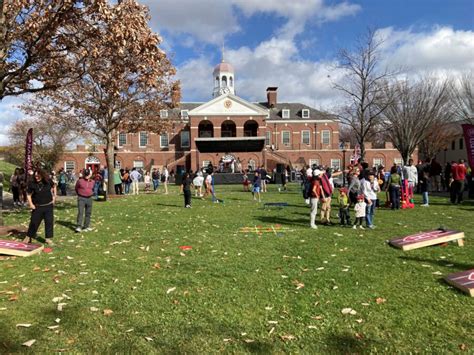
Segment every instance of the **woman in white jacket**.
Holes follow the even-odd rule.
[[[373,172],[370,172],[367,177],[361,180],[361,189],[364,196],[367,204],[366,209],[366,224],[368,228],[373,229],[374,227],[373,220],[378,197],[377,198],[377,194],[380,190],[379,184],[375,180],[375,176]]]

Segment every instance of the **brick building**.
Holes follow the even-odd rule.
[[[118,167],[135,167],[145,169],[167,166],[169,170],[198,169],[211,163],[216,167],[222,158],[225,162],[239,159],[244,169],[264,165],[269,170],[288,165],[297,169],[305,165],[319,164],[338,168],[342,167],[344,158],[348,164],[352,153],[350,149],[344,155],[340,148],[339,135],[339,122],[334,116],[300,103],[278,102],[277,87],[268,87],[266,94],[267,101],[261,102],[250,102],[236,95],[234,69],[229,63],[223,61],[215,67],[213,74],[214,85],[213,97],[210,101],[201,103],[180,103],[177,108],[170,110],[162,110],[158,113],[162,119],[172,121],[172,127],[167,133],[157,134],[148,132],[130,133],[117,131],[115,160]],[[106,165],[102,147],[91,148],[84,145],[78,145],[75,149],[65,153],[59,165],[69,170],[77,170],[91,166]],[[402,162],[399,154],[388,142],[384,148],[375,149],[368,142],[366,158],[370,165],[389,165]]]

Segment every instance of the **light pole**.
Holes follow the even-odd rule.
[[[343,187],[345,186],[346,180],[345,170],[346,164],[346,149],[346,144],[345,142],[341,142],[340,145],[340,149],[341,149],[343,154],[342,171],[343,183]]]

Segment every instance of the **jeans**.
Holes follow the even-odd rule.
[[[53,204],[45,206],[37,206],[31,213],[31,217],[29,227],[27,232],[27,236],[31,238],[36,238],[36,234],[38,230],[42,220],[44,220],[45,230],[45,238],[53,238],[54,232],[54,219]]]
[[[391,205],[391,209],[400,209],[400,186],[396,185],[391,185],[389,188],[390,199]]]
[[[372,204],[370,205],[367,204],[366,209],[366,222],[367,226],[373,226],[373,220],[375,212],[376,206],[376,201],[378,200],[372,200]]]
[[[77,226],[84,229],[89,227],[90,226],[90,222],[92,211],[92,198],[89,198],[78,196],[78,209],[77,222]],[[85,213],[85,221],[83,225],[84,217],[84,211]]]
[[[125,182],[124,191],[125,189],[125,194],[129,194],[130,190],[130,184],[132,183],[127,182],[126,184]]]
[[[429,200],[428,191],[424,191],[426,192],[422,192],[423,204],[427,205],[429,204]]]
[[[316,225],[315,221],[316,219],[318,203],[319,199],[317,198],[311,198],[310,200],[311,206],[310,221],[310,225],[311,227],[315,227]]]
[[[65,183],[60,183],[58,184],[60,189],[61,193],[62,196],[66,196],[67,194],[67,184]]]
[[[340,224],[343,225],[349,225],[351,224],[350,219],[350,214],[348,206],[347,208],[339,208],[339,212]]]
[[[94,194],[96,201],[98,198],[99,191],[101,184],[101,182],[97,181],[99,182],[95,182],[93,190],[93,194]]]
[[[159,186],[159,179],[155,179],[151,180],[153,181],[153,190],[156,191]]]

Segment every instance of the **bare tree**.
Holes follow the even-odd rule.
[[[342,124],[350,126],[361,149],[361,158],[365,159],[365,150],[364,143],[369,140],[379,125],[381,116],[391,102],[388,101],[380,102],[381,93],[386,89],[388,79],[393,76],[396,72],[391,72],[386,69],[381,69],[380,47],[383,42],[382,39],[376,37],[376,31],[369,29],[365,35],[359,39],[354,51],[346,49],[341,50],[339,57],[339,68],[346,70],[346,75],[342,83],[335,83],[334,88],[344,93],[348,100],[348,104],[339,112],[338,116]]]
[[[447,80],[442,81],[432,78],[423,78],[413,84],[406,80],[398,80],[391,85],[386,87],[383,93],[385,98],[380,102],[391,102],[388,106],[383,105],[383,119],[382,123],[395,147],[400,153],[406,165],[410,157],[421,142],[428,138],[432,129],[439,127],[449,122],[453,116],[449,92],[450,82]]]
[[[460,120],[463,120],[471,124],[474,124],[474,72],[470,71],[472,72],[467,73],[460,77],[458,81],[453,83],[451,90],[451,97],[455,106],[456,118]]]
[[[458,125],[452,123],[440,122],[436,122],[431,125],[427,130],[426,134],[424,138],[420,143],[419,148],[419,156],[425,161],[429,161],[435,157],[438,153],[444,150],[448,147],[452,140],[456,139],[459,135],[459,131],[460,129]]]

